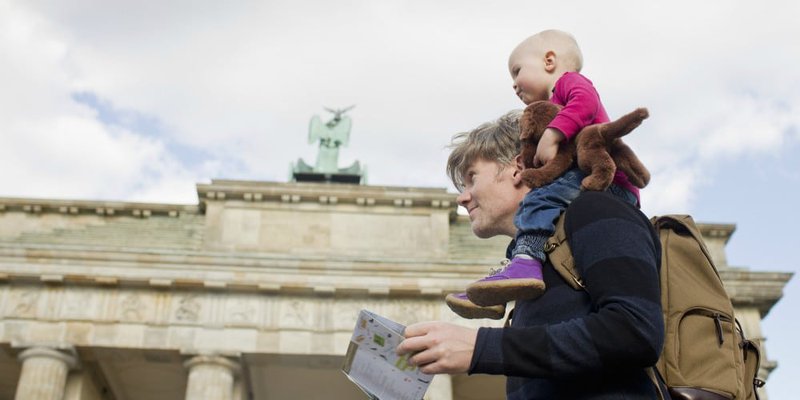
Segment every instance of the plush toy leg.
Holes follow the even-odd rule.
[[[625,173],[631,183],[638,188],[644,188],[649,183],[650,177],[650,173],[630,147],[618,140],[620,144],[614,148],[614,152],[612,156],[617,161],[617,168]]]
[[[614,121],[604,124],[606,128],[605,132],[610,136],[606,138],[608,140],[610,145],[613,139],[620,138],[626,135],[639,126],[640,126],[643,120],[649,117],[649,111],[645,108],[638,108],[632,112],[625,115]]]
[[[580,168],[587,173],[587,177],[582,181],[582,189],[589,190],[604,191],[609,187],[613,180],[614,173],[618,167],[624,172],[633,174],[632,183],[635,185],[649,181],[649,173],[626,145],[619,139],[624,136],[640,125],[649,115],[647,108],[639,108],[614,121],[602,124],[595,125],[584,128],[578,135],[578,163]],[[618,165],[615,161],[623,161],[625,156],[631,156],[632,164]],[[621,157],[616,157],[612,159],[612,155],[616,150]]]
[[[608,146],[604,133],[605,125],[597,125],[586,128],[578,134],[578,166],[588,175],[581,181],[581,190],[604,191],[612,184],[614,174],[616,170],[616,166],[608,151]]]

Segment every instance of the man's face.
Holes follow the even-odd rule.
[[[552,77],[545,69],[545,61],[543,56],[536,56],[539,52],[533,49],[531,45],[522,44],[514,50],[509,58],[509,71],[513,80],[513,87],[518,97],[527,105],[535,101],[546,100],[550,99],[550,86]]]
[[[522,185],[515,183],[515,173],[516,169],[512,164],[502,169],[498,163],[478,158],[468,169],[463,179],[464,187],[457,199],[458,203],[468,211],[473,232],[478,238],[487,238],[502,234],[513,237],[516,231],[513,222],[513,217],[526,190],[522,189]]]

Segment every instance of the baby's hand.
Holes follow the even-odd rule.
[[[556,156],[560,142],[564,139],[564,135],[558,130],[551,128],[547,128],[544,132],[537,146],[537,150],[534,159],[534,167],[540,167],[542,166],[551,160]]]

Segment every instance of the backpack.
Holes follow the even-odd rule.
[[[669,398],[663,394],[657,375],[665,383],[672,399],[759,399],[756,389],[765,383],[757,377],[760,361],[760,351],[757,344],[745,338],[742,328],[735,318],[732,303],[724,288],[722,281],[698,230],[692,218],[687,215],[668,215],[650,219],[660,239],[662,248],[660,272],[661,301],[665,325],[665,339],[663,348],[655,369],[649,367],[648,374],[654,382],[662,399]],[[556,232],[547,242],[545,250],[553,266],[574,290],[585,290],[584,284],[576,269],[564,228],[564,213],[556,224]]]

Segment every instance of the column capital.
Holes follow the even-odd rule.
[[[221,366],[227,369],[235,376],[239,375],[241,371],[241,366],[239,362],[229,357],[211,354],[200,354],[202,355],[197,355],[190,358],[183,364],[185,368],[190,369],[200,365],[206,365]]]
[[[26,359],[33,358],[51,358],[63,362],[70,369],[75,369],[78,365],[78,359],[76,351],[73,347],[59,347],[43,345],[31,345],[18,354],[18,358],[20,362],[24,362]]]

